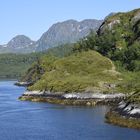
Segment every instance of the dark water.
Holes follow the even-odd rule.
[[[23,93],[25,89],[20,87],[13,86],[14,81],[1,81],[0,84],[0,140],[127,140],[140,140],[140,131],[132,129],[123,128],[111,125],[104,123],[104,115],[107,109],[106,105],[94,108],[82,107],[75,107],[69,106],[55,105],[44,103],[38,103],[18,101],[17,98]]]

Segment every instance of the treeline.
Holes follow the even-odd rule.
[[[26,54],[0,54],[0,78],[14,78],[16,79],[22,77],[25,73],[31,66],[34,63],[39,61],[40,57],[43,57],[45,55],[52,55],[58,57],[63,57],[69,55],[73,48],[73,44],[65,44],[60,46],[48,49],[46,52],[42,52]]]
[[[0,54],[0,78],[17,78],[21,77],[26,70],[31,66],[33,62],[37,61],[42,54],[40,53],[33,53],[31,54]]]
[[[113,16],[107,18],[97,32],[98,33],[90,32],[92,33],[88,36],[80,40],[75,46],[73,51],[75,52],[84,50],[86,51],[90,49],[92,50],[96,50],[97,51],[103,55],[108,57],[115,62],[118,66],[119,68],[123,68],[130,71],[139,71],[140,69],[140,20],[134,18],[140,10],[140,9],[131,12],[125,13],[119,13]]]

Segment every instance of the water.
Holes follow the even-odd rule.
[[[1,81],[0,84],[0,140],[126,140],[124,139],[131,140],[140,140],[140,131],[135,130],[133,129],[123,128],[111,125],[104,123],[104,115],[108,107],[106,106],[102,106],[94,108],[90,107],[80,107],[68,106],[56,105],[45,103],[37,103],[24,101],[20,101],[17,99],[25,90],[24,88],[13,86],[14,81]]]

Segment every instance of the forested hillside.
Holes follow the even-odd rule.
[[[93,32],[88,36],[82,39],[76,43],[72,44],[72,51],[68,49],[67,55],[61,54],[61,59],[57,57],[50,57],[46,56],[42,58],[39,62],[34,65],[27,71],[26,76],[23,77],[22,80],[30,80],[35,83],[30,89],[34,90],[35,89],[46,90],[63,91],[67,92],[71,91],[82,91],[86,89],[99,89],[96,87],[100,87],[99,90],[104,89],[104,86],[109,88],[108,85],[114,85],[115,87],[113,93],[117,89],[118,92],[129,93],[139,90],[140,84],[139,76],[140,76],[140,42],[140,9],[137,9],[130,12],[124,13],[118,13],[114,15],[107,17],[103,23],[100,27],[96,34]],[[111,70],[111,66],[107,76],[108,79],[103,80],[105,75],[101,75],[106,73],[105,69],[100,74],[98,69],[102,68],[104,66],[103,64],[99,65],[98,64],[94,65],[95,62],[99,63],[103,61],[104,56],[108,57],[108,61],[115,65]],[[98,52],[102,55],[102,57],[97,56],[97,57],[91,55],[93,50]],[[40,71],[35,71],[36,67],[40,67]],[[116,80],[111,76],[116,75]],[[92,63],[93,59],[95,61],[92,67]],[[86,82],[88,78],[88,85]],[[68,89],[69,84],[71,88]],[[56,51],[60,53],[62,51]],[[112,78],[115,81],[111,81]],[[106,89],[105,92],[109,92]],[[106,64],[108,62],[103,62]]]
[[[0,78],[15,78],[13,79],[21,77],[23,74],[32,64],[34,62],[42,55],[38,53],[34,53],[32,54],[23,55],[13,54],[0,54]]]
[[[136,101],[136,100],[140,102],[139,94],[138,94],[140,90],[140,78],[139,80],[140,74],[140,9],[138,9],[125,13],[116,13],[115,15],[107,17],[97,32],[97,34],[93,33],[92,33],[87,37],[78,42],[75,46],[73,52],[78,52],[90,50],[94,50],[111,59],[116,66],[118,71],[122,74],[123,78],[119,85],[123,92],[128,93],[132,93],[135,91],[137,91],[134,97],[130,98],[134,101]]]
[[[132,71],[139,71],[140,69],[140,9],[137,9],[130,12],[124,13],[118,13],[112,16],[107,17],[103,23],[100,27],[97,32],[97,34],[93,33],[92,33],[87,37],[81,40],[75,47],[74,51],[79,51],[86,50],[90,49],[95,50],[114,61],[118,66],[122,67],[127,70]]]
[[[40,57],[43,57],[45,55],[52,55],[58,57],[63,57],[69,55],[73,48],[73,44],[65,44],[67,45],[63,45],[56,47],[48,49],[45,53],[45,51],[40,53],[41,52],[36,53],[24,54],[0,54],[0,78],[12,78],[16,79],[19,78],[24,75],[27,70],[31,67],[33,63],[38,61]]]

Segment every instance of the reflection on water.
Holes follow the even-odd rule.
[[[78,107],[70,106],[54,105],[46,103],[41,103],[27,102],[19,101],[17,98],[23,93],[25,89],[21,87],[17,87],[13,85],[14,81],[1,81],[0,84],[0,140],[123,140],[127,139],[128,140],[139,140],[140,136],[140,132],[136,130],[132,129],[123,128],[111,125],[104,123],[104,115],[108,107],[106,106],[99,106],[94,108],[90,107]]]

